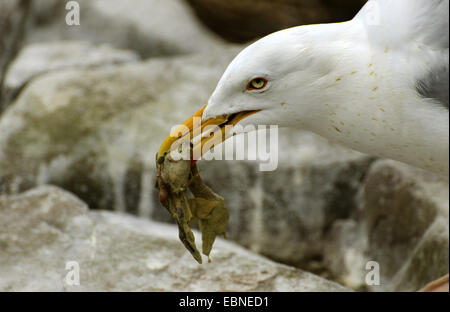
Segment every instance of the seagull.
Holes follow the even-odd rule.
[[[194,118],[201,118],[201,130],[208,125],[216,125],[222,132],[226,125],[240,125],[245,128],[249,125],[274,125],[313,132],[331,141],[366,154],[392,159],[436,173],[448,179],[449,165],[449,0],[369,0],[352,20],[346,22],[298,26],[273,33],[251,44],[236,56],[226,69],[206,105],[184,123],[193,139],[196,128]],[[182,136],[174,132],[164,142],[158,154],[160,158],[170,150],[173,143]],[[206,136],[199,139],[203,143],[208,140]]]
[[[440,174],[448,177],[449,169],[449,23],[449,0],[372,0],[367,2],[357,15],[348,22],[300,26],[276,32],[255,42],[241,52],[228,66],[206,106],[193,115],[202,118],[202,127],[213,124],[221,126],[238,124],[245,128],[249,125],[273,125],[311,131],[327,139],[363,153],[396,160]],[[160,157],[178,137],[170,135],[159,153]],[[192,116],[185,124],[193,131]]]

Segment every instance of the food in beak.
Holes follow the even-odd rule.
[[[163,161],[157,163],[157,187],[160,191],[159,195],[159,199],[163,206],[167,209],[174,219],[178,226],[180,239],[186,248],[199,263],[202,263],[202,258],[196,246],[194,235],[190,227],[197,222],[202,235],[202,253],[209,257],[215,238],[219,235],[225,235],[226,230],[229,217],[228,211],[225,206],[224,199],[215,193],[208,187],[203,182],[200,176],[196,165],[191,166],[190,160],[180,160],[176,161],[172,159],[170,153],[165,155]],[[187,193],[188,189],[192,193],[193,197],[189,198]]]
[[[241,120],[257,112],[253,111],[243,112],[216,117],[201,123],[201,117],[205,108],[203,107],[170,134],[163,143],[156,157],[157,173],[157,181],[156,186],[159,190],[159,200],[172,216],[178,226],[180,239],[186,248],[198,262],[202,264],[202,258],[196,247],[194,235],[190,227],[197,222],[202,235],[202,253],[209,257],[215,238],[219,235],[225,235],[229,214],[223,198],[215,193],[204,184],[198,172],[196,161],[214,145],[205,146],[211,139],[220,135],[219,140],[216,144],[223,142],[227,138],[228,126],[233,127]],[[174,160],[170,152],[181,147],[187,138],[190,143],[194,138],[195,142],[190,150],[187,158]],[[193,197],[188,197],[188,190],[192,193]],[[207,135],[203,134],[206,129]]]

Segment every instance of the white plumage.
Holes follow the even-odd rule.
[[[222,115],[254,110],[261,111],[240,121],[241,125],[272,124],[308,130],[361,152],[397,160],[448,176],[449,157],[448,69],[449,63],[448,36],[449,18],[448,14],[449,0],[372,0],[367,3],[353,20],[342,23],[301,26],[274,33],[256,42],[245,49],[232,61],[219,82],[203,113],[203,119],[207,120]],[[268,84],[261,90],[251,90],[247,88],[249,81],[258,77],[267,78]]]

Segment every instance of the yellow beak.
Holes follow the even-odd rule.
[[[203,147],[206,143],[218,134],[221,135],[220,143],[226,139],[226,133],[225,126],[233,126],[243,119],[259,111],[259,110],[248,111],[216,117],[205,121],[201,120],[201,117],[206,106],[206,105],[195,113],[181,125],[171,132],[167,138],[165,139],[160,148],[157,155],[157,162],[159,163],[164,160],[165,155],[174,148],[178,146],[175,142],[189,133],[191,140],[200,135],[200,140],[196,142],[193,148],[194,151],[198,150],[200,157],[215,145],[210,146],[206,151]],[[210,130],[207,136],[203,136],[203,132],[206,127],[213,130],[213,136]]]

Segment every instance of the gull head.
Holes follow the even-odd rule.
[[[324,102],[332,85],[330,75],[334,70],[334,60],[330,56],[329,45],[320,34],[322,31],[320,25],[297,27],[277,32],[261,39],[244,49],[230,64],[219,81],[207,104],[202,116],[203,121],[211,120],[220,116],[225,116],[245,112],[253,113],[241,119],[238,123],[243,126],[261,124],[305,128],[321,111],[320,103]]]
[[[282,127],[298,128],[320,133],[326,126],[322,119],[330,112],[329,104],[338,105],[349,97],[344,92],[353,86],[349,79],[340,83],[339,73],[355,66],[355,54],[359,49],[352,46],[352,37],[349,32],[352,28],[348,23],[301,26],[283,30],[267,36],[253,43],[236,56],[226,69],[209,99],[207,105],[198,111],[181,126],[185,128],[177,128],[164,142],[158,154],[159,159],[167,152],[175,141],[189,132],[191,139],[198,137],[209,126],[209,135],[201,136],[199,146],[203,147],[207,140],[211,139],[211,130],[220,129],[221,142],[227,138],[227,126],[241,126],[239,132],[252,131],[257,125],[275,125]],[[201,127],[196,126],[194,118],[201,119]],[[202,154],[207,151],[202,149]]]

